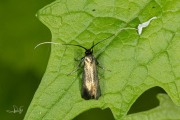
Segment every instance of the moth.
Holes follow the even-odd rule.
[[[80,67],[82,63],[83,65],[83,69],[82,80],[82,84],[81,97],[85,99],[86,100],[92,99],[96,99],[97,100],[101,95],[101,91],[99,83],[97,67],[98,63],[96,59],[93,54],[93,48],[100,43],[108,39],[114,35],[112,35],[100,41],[95,44],[94,43],[93,41],[93,45],[88,49],[80,45],[70,44],[62,44],[64,45],[68,45],[80,47],[84,49],[85,50],[85,54],[83,58],[81,58],[81,61],[78,66],[79,67]]]

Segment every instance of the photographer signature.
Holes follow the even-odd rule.
[[[15,105],[13,105],[13,110],[6,110],[6,112],[11,113],[15,113],[13,114],[17,113],[21,114],[23,112],[23,108],[22,110],[23,106],[20,106],[19,108]]]

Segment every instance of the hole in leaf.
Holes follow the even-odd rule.
[[[82,113],[72,120],[114,120],[114,118],[110,109],[108,108],[104,110],[98,109],[100,108],[94,108],[96,109],[91,109]]]
[[[157,94],[162,93],[166,93],[162,88],[158,87],[155,87],[151,88],[143,93],[135,102],[131,107],[129,111],[128,110],[128,114],[130,114],[144,111],[152,109],[158,106],[159,106],[159,100],[157,98]]]

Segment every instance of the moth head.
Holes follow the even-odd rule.
[[[85,51],[85,55],[91,55],[93,53],[93,49],[88,49]]]

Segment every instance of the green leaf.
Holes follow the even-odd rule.
[[[158,98],[160,101],[160,105],[157,107],[151,110],[139,113],[128,115],[122,120],[178,120],[180,117],[180,107],[177,107],[173,102],[172,104],[172,100],[165,94],[160,94],[159,93]]]
[[[148,89],[155,86],[159,86],[166,91],[176,105],[180,105],[180,52],[179,30],[180,16],[179,8],[180,2],[177,0],[142,0],[130,1],[118,0],[114,1],[108,0],[58,0],[40,10],[37,14],[39,18],[52,32],[52,41],[60,43],[69,43],[78,44],[88,48],[92,45],[93,41],[96,43],[101,40],[115,33],[115,36],[105,41],[94,48],[94,53],[100,64],[111,71],[103,70],[99,69],[100,84],[102,95],[98,100],[85,100],[81,98],[81,71],[69,76],[66,75],[76,68],[78,62],[74,61],[74,58],[79,59],[84,56],[84,50],[78,47],[58,45],[52,45],[52,48],[50,57],[46,72],[29,108],[25,117],[25,120],[30,119],[48,119],[67,120],[72,119],[81,113],[92,108],[102,108],[100,109],[110,108],[113,114],[115,119],[120,119],[127,115],[127,113],[131,106],[142,93]],[[142,34],[139,36],[136,30],[125,28],[136,28],[140,24],[155,16],[158,18],[150,23],[148,27],[144,28]]]

